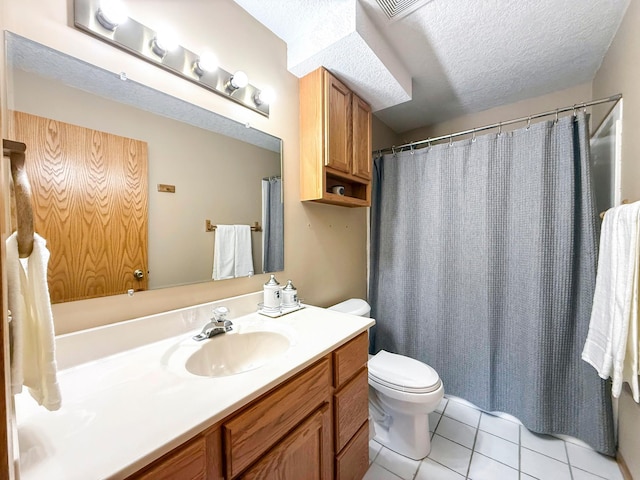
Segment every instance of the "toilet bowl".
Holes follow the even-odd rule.
[[[436,371],[429,365],[408,357],[381,350],[375,355],[369,356],[368,367],[370,436],[379,443],[402,455],[418,461],[428,455],[431,447],[428,415],[437,408],[444,395],[444,388]],[[362,299],[350,299],[329,308],[333,310],[368,317],[370,313],[370,306]]]

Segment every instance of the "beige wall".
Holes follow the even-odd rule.
[[[148,246],[149,258],[149,289],[201,282],[211,280],[215,234],[204,231],[205,218],[216,224],[250,224],[261,220],[262,208],[261,179],[281,173],[280,154],[225,136],[103,98],[21,70],[15,70],[10,91],[11,109],[143,141],[148,144],[149,222]],[[260,232],[253,232],[252,245],[255,272],[262,272],[262,237]],[[157,184],[174,184],[176,193],[157,192]]]
[[[615,37],[593,82],[593,92],[595,97],[602,97],[619,93],[623,93],[622,154],[621,197],[634,201],[640,201],[640,126],[640,2],[633,0]],[[640,406],[632,400],[628,387],[624,388],[619,407],[619,451],[635,479],[640,479]]]
[[[301,298],[308,303],[325,306],[349,297],[363,297],[366,293],[366,209],[352,209],[328,205],[300,203],[299,198],[299,174],[298,79],[286,70],[286,45],[231,0],[191,0],[187,9],[182,2],[164,2],[161,9],[151,7],[158,4],[147,0],[136,2],[132,17],[152,26],[162,19],[169,20],[186,48],[197,52],[207,45],[217,52],[221,66],[228,71],[244,69],[254,85],[270,85],[277,93],[277,102],[272,106],[270,118],[266,118],[81,32],[72,27],[72,2],[65,0],[2,0],[6,14],[3,28],[116,73],[124,71],[129,78],[236,120],[283,139],[283,177],[285,185],[285,271],[276,275],[280,282],[293,279]],[[56,305],[54,313],[56,324],[65,332],[259,290],[267,279],[267,275],[257,275],[252,278],[238,279],[142,292],[130,297],[123,295]]]
[[[462,116],[427,127],[405,132],[400,135],[402,143],[406,143],[449,134],[499,122],[522,117],[532,114],[540,113],[562,107],[569,106],[592,99],[591,83],[586,83],[571,88],[534,98],[498,107],[481,112]],[[505,131],[523,127],[525,123],[505,126],[503,130]]]
[[[388,127],[376,117],[374,115],[372,125],[372,151],[385,149],[391,146],[398,145],[400,141],[400,136]]]

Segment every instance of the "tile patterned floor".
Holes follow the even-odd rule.
[[[421,461],[415,461],[399,455],[372,440],[370,444],[370,466],[364,480],[529,480],[624,480],[614,459],[599,454],[577,441],[533,434],[516,422],[483,413],[458,400],[444,398],[437,410],[430,415],[430,433],[433,446],[428,457]]]

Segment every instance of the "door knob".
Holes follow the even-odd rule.
[[[140,269],[138,269],[134,271],[133,274],[136,279],[140,280],[144,278],[144,272]]]

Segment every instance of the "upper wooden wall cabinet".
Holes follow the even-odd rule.
[[[326,69],[322,67],[305,76],[300,81],[301,174],[301,199],[352,207],[370,206],[372,161],[371,154],[371,107],[356,95]],[[344,197],[333,192],[333,186],[344,186]]]

